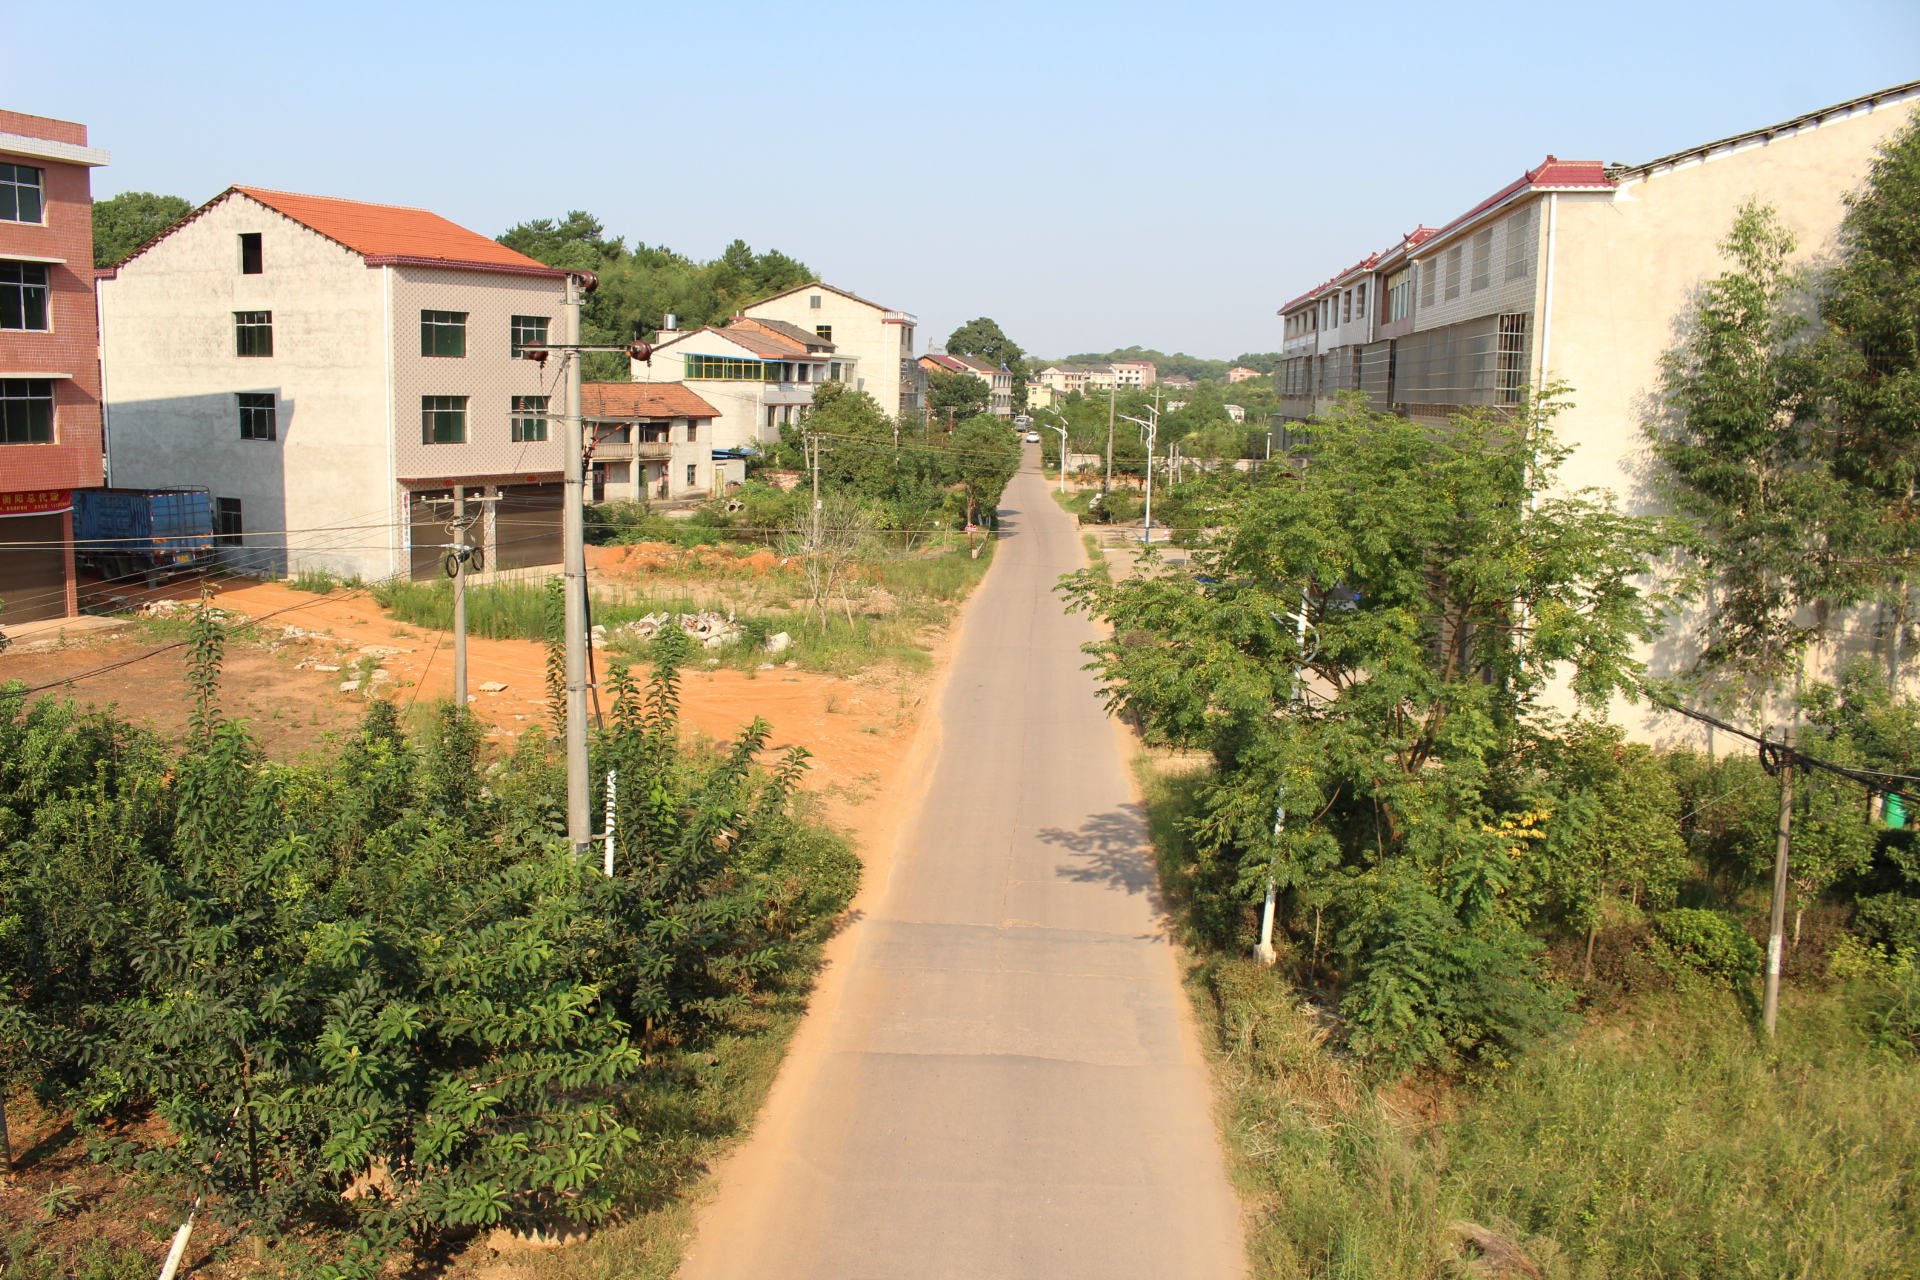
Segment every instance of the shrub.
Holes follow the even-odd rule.
[[[1680,908],[1663,913],[1654,919],[1661,940],[1680,958],[1694,968],[1716,977],[1732,980],[1759,973],[1763,958],[1761,950],[1755,942],[1720,916],[1708,911]]]
[[[1900,893],[1887,893],[1860,899],[1856,905],[1854,926],[1864,937],[1891,952],[1920,951],[1920,900]]]

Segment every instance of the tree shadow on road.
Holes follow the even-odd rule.
[[[1146,817],[1143,807],[1128,803],[1113,812],[1091,815],[1077,831],[1046,827],[1037,833],[1043,842],[1064,848],[1076,856],[1076,861],[1056,868],[1058,877],[1076,882],[1104,884],[1131,894],[1151,893],[1157,897],[1158,884],[1149,846]]]

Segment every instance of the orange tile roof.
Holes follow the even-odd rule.
[[[404,265],[445,265],[476,269],[559,276],[564,274],[480,234],[460,226],[428,210],[236,186],[229,190],[243,194],[368,258],[371,263],[394,262]]]
[[[609,383],[583,383],[582,390],[583,416],[587,418],[616,418],[718,417],[720,412],[682,383]]]

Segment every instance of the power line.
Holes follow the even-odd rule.
[[[1800,766],[1828,773],[1862,786],[1875,793],[1898,796],[1905,805],[1920,806],[1914,794],[1888,787],[1878,779],[1894,778],[1904,781],[1920,781],[1920,778],[1843,766],[1811,755],[1785,743],[1777,742],[1737,727],[1706,713],[1691,709],[1649,694],[1649,699],[1653,704],[1757,744],[1761,764],[1768,774],[1776,774],[1784,766]]]

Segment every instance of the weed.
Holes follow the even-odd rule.
[[[78,1207],[80,1188],[76,1185],[56,1186],[51,1187],[39,1198],[39,1207],[43,1217],[50,1221],[68,1216]]]

